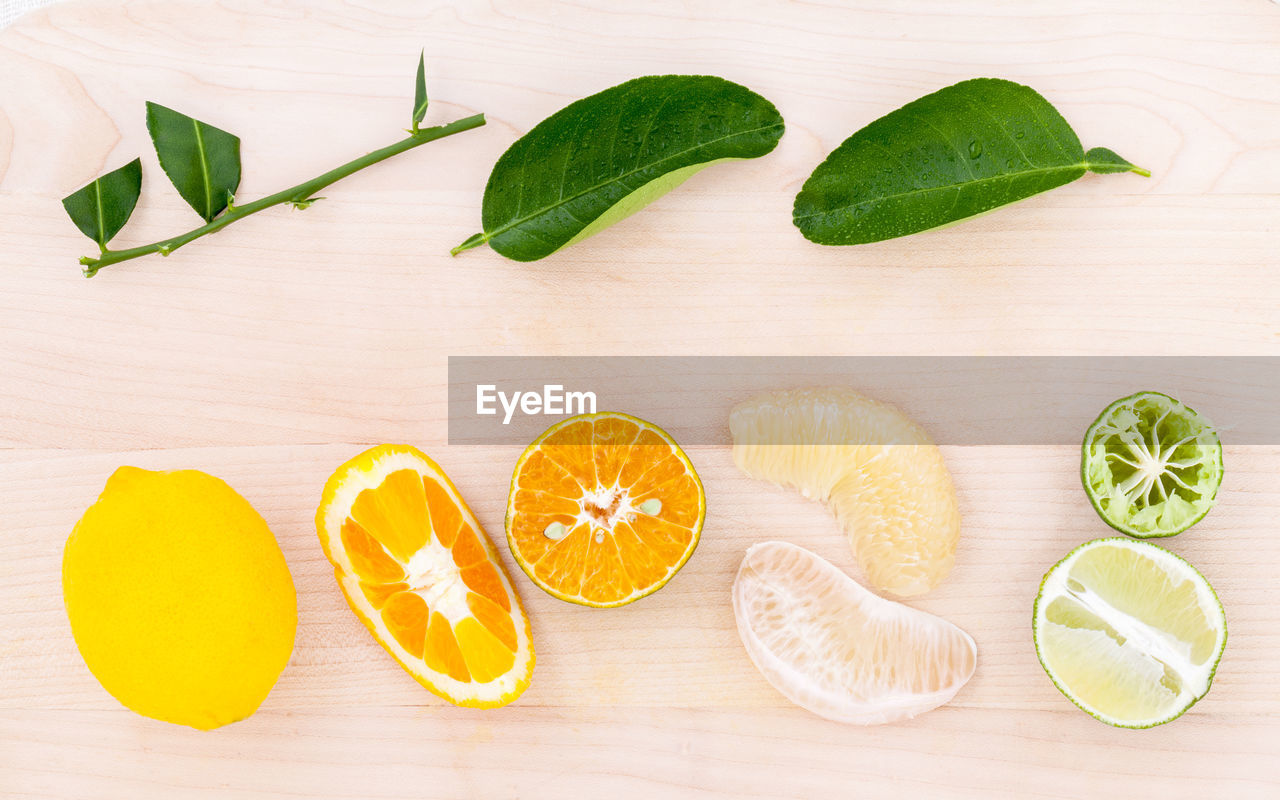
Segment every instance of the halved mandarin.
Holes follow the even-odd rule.
[[[348,603],[376,639],[422,686],[456,705],[485,708],[509,704],[528,687],[535,659],[529,621],[507,574],[480,525],[440,466],[415,448],[404,445],[383,445],[367,450],[338,468],[328,481],[315,519],[320,540]]]
[[[705,517],[705,493],[692,463],[672,438],[657,426],[626,414],[605,412],[571,417],[552,426],[527,447],[515,467],[506,516],[506,537],[518,564],[537,585],[559,599],[595,607],[621,606],[645,596],[664,586],[694,553]]]

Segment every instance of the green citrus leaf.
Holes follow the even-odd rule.
[[[155,103],[147,102],[147,126],[155,147],[161,166],[179,193],[206,222],[211,221],[226,209],[238,186],[241,175],[239,138],[227,132]]]
[[[783,118],[769,101],[741,85],[713,76],[669,75],[636,78],[573,103],[549,117],[516,142],[498,160],[487,183],[482,208],[483,231],[455,248],[454,253],[487,243],[503,256],[520,261],[539,260],[630,215],[675,187],[702,168],[719,161],[755,158],[771,152],[784,132]]]
[[[902,236],[952,223],[1069,183],[1088,171],[1148,173],[1102,147],[1085,154],[1075,132],[1049,102],[1029,87],[1001,79],[979,78],[958,83],[909,103],[860,129],[833,151],[804,184],[795,201],[792,220],[807,239],[821,244],[840,245],[869,243]]]
[[[135,160],[97,179],[61,200],[71,219],[83,233],[104,248],[109,240],[115,236],[131,216],[140,194],[141,182],[141,159]]]
[[[425,82],[425,50],[420,53],[420,58],[416,74],[414,107],[412,117],[412,129],[416,132],[419,125],[425,117],[428,105],[428,100]]]

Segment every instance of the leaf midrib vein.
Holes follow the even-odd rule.
[[[205,146],[200,122],[193,119],[193,127],[203,182],[203,187],[205,198],[205,209],[202,215],[208,221],[212,219],[213,207],[211,179]]]
[[[1086,164],[1082,162],[1066,165],[1004,173],[994,176],[967,181],[888,194],[812,213],[793,216],[797,220],[808,219],[844,211],[857,206],[876,204],[922,194],[951,190],[958,190],[971,186],[1009,180],[1016,177],[1031,175],[1043,175],[1086,168]]]
[[[655,167],[701,148],[708,147],[734,138],[777,129],[783,127],[783,123],[779,122],[765,126],[736,132],[714,139],[706,141],[672,154],[642,167],[638,166],[619,175],[586,188],[569,197],[559,200],[525,216],[513,220],[487,233],[487,238],[492,239],[513,228],[538,217],[611,184],[620,183],[643,170]]]
[[[98,242],[101,246],[105,247],[108,237],[106,233],[101,184],[101,179],[96,179],[93,184],[96,197],[95,203],[98,226],[97,232],[98,236]]]

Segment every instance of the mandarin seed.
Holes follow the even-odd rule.
[[[641,512],[651,516],[658,514],[662,508],[662,504],[660,500],[656,498],[651,498],[640,504],[638,508]]]
[[[553,522],[546,527],[544,531],[544,536],[554,541],[558,541],[564,538],[567,533],[566,527],[563,523],[557,522]]]

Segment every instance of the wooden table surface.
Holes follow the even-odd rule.
[[[231,0],[219,3],[62,4],[25,18],[0,36],[0,796],[83,798],[916,797],[1275,797],[1280,791],[1280,447],[1231,447],[1218,509],[1169,546],[1198,565],[1220,592],[1232,634],[1211,695],[1176,723],[1148,731],[1113,730],[1073,708],[1043,675],[1030,640],[1031,603],[1044,570],[1079,542],[1108,533],[1081,495],[1075,447],[946,447],[965,519],[957,569],[939,589],[912,604],[956,621],[979,642],[978,673],[950,705],[904,724],[862,729],[823,721],[789,704],[754,671],[736,635],[727,590],[745,547],[772,537],[800,543],[854,572],[849,546],[822,508],[738,475],[726,448],[691,448],[712,506],[699,551],[664,591],[628,607],[600,612],[555,601],[515,573],[533,624],[539,661],[530,690],[513,706],[489,712],[452,708],[420,688],[371,640],[341,599],[311,522],[324,479],[343,460],[374,442],[405,441],[423,447],[447,469],[491,534],[499,535],[515,447],[446,446],[446,360],[449,355],[1280,354],[1280,6],[1266,0],[1166,0],[649,3],[579,2],[277,3]],[[101,689],[79,658],[60,602],[61,544],[112,469],[122,465],[199,468],[225,478],[261,511],[279,538],[298,588],[299,629],[293,658],[261,710],[249,720],[206,734],[130,714]],[[478,229],[481,190],[495,158],[520,134],[567,102],[639,74],[718,73],[773,99],[787,120],[787,135],[768,158],[713,168],[617,227],[539,264],[511,263],[484,249],[451,259],[447,249]],[[1154,177],[1094,176],[959,227],[861,248],[823,248],[805,242],[790,224],[791,199],[812,168],[851,131],[914,97],[978,74],[1030,83],[1062,111],[1087,146],[1104,145],[1151,169]],[[414,60],[426,46],[432,123],[485,111],[487,127],[427,146],[336,185],[309,211],[269,210],[167,258],[137,259],[83,280],[75,259],[92,248],[65,217],[58,199],[104,171],[143,155],[144,195],[118,246],[185,231],[195,218],[160,174],[144,128],[144,100],[172,105],[242,136],[245,199],[274,191],[397,138],[409,115]]]

